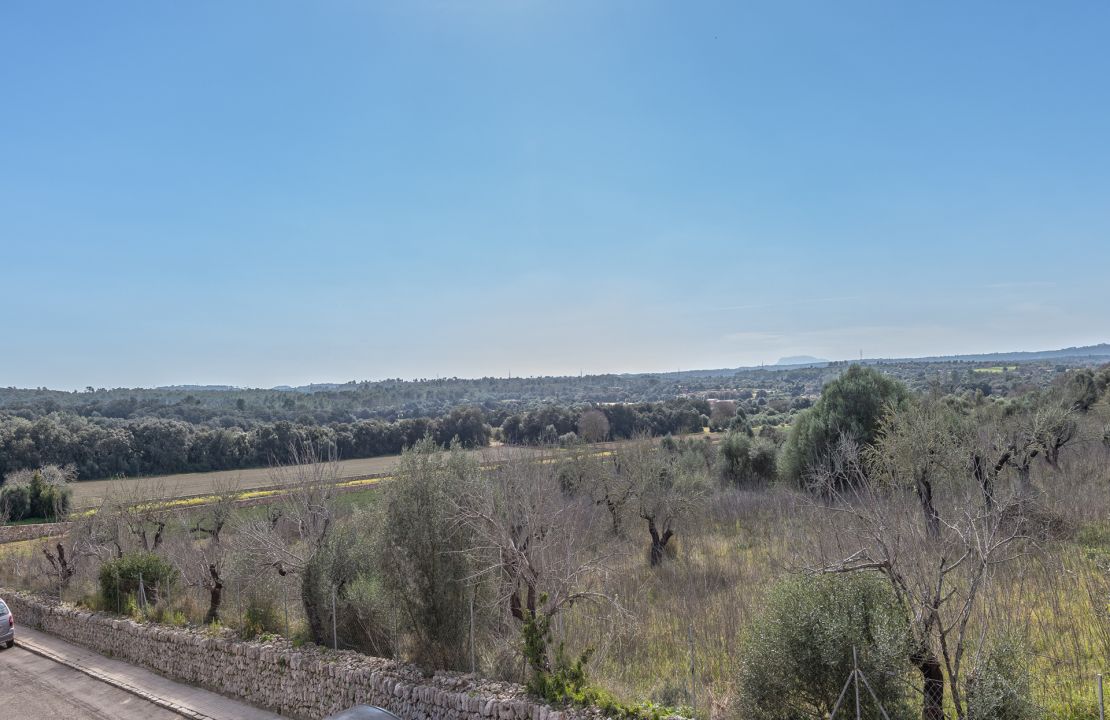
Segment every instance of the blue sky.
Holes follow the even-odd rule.
[[[1103,3],[724,2],[164,2],[8,2],[0,8],[0,385],[76,388],[211,382],[258,386],[356,379],[665,370],[746,365],[804,353],[836,359],[1049,348],[1110,340],[1110,49],[1110,5]]]

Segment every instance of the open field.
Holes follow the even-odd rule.
[[[281,486],[272,468],[251,468],[245,469],[199,473],[187,473],[170,475],[73,482],[73,509],[77,511],[96,507],[112,490],[125,492],[142,485],[145,494],[153,498],[173,499],[178,498],[195,498],[208,495],[222,488],[232,487],[244,493],[244,500],[259,497],[267,490],[276,490]],[[401,459],[400,454],[338,461],[338,480],[351,481],[385,477],[395,470]],[[501,446],[496,449],[501,453],[532,455],[549,451],[534,448]],[[622,442],[607,442],[591,445],[598,453],[620,446]],[[489,449],[466,451],[478,457]],[[715,441],[719,438],[719,434],[707,432],[703,434]]]
[[[161,498],[178,498],[205,495],[223,486],[232,486],[244,491],[272,488],[276,485],[271,468],[252,468],[247,469],[200,473],[189,473],[172,475],[77,482],[73,484],[73,507],[78,510],[95,506],[113,489],[123,489],[139,485],[158,488]],[[372,458],[339,461],[339,478],[346,480],[366,478],[391,472],[400,460],[399,454]]]

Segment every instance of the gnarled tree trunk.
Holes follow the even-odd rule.
[[[945,720],[944,709],[944,673],[940,662],[932,652],[924,652],[914,660],[922,675],[923,681],[922,720]]]
[[[214,564],[208,564],[208,571],[212,582],[209,586],[210,602],[208,610],[205,617],[205,623],[208,624],[219,621],[219,609],[222,599],[223,584],[218,571]]]
[[[653,518],[647,518],[649,532],[651,537],[650,564],[653,568],[661,563],[665,556],[665,549],[668,542],[673,535],[673,531],[668,529],[660,535]]]

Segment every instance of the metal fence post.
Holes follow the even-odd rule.
[[[1099,720],[1105,720],[1104,709],[1103,675],[1099,673],[1096,680],[1097,695],[1099,714]]]
[[[691,707],[696,711],[697,705],[697,692],[694,639],[693,632],[693,625],[692,622],[688,624],[688,644],[689,662],[690,684],[690,699]]]

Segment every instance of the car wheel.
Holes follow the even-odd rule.
[[[10,649],[10,648],[14,647],[15,643],[14,639],[6,642],[6,648]]]

